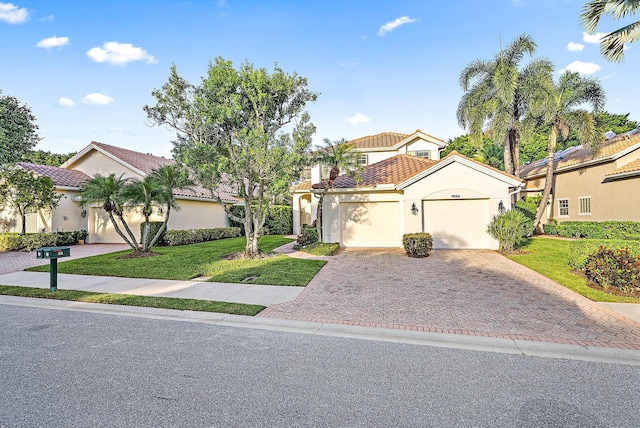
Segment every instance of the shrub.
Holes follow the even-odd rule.
[[[543,225],[543,230],[546,235],[558,235],[558,224],[556,223],[549,223]]]
[[[305,246],[318,242],[319,238],[316,228],[307,225],[303,225],[302,233],[298,236],[297,240],[297,244],[304,247]]]
[[[515,209],[521,212],[527,219],[526,230],[530,232],[533,228],[533,224],[536,218],[537,210],[543,196],[530,196],[528,197],[524,197],[516,202]]]
[[[149,243],[151,241],[161,227],[163,223],[162,221],[153,221],[149,222],[150,226],[149,235]],[[166,228],[159,238],[155,245],[158,246],[166,245],[164,238],[167,232]],[[140,225],[140,242],[142,242],[144,234],[144,229],[146,222],[142,222]]]
[[[616,249],[610,249],[600,246],[596,252],[588,256],[585,266],[585,274],[588,279],[596,283],[606,289],[612,286],[624,290],[629,290],[640,287],[640,259],[636,256],[632,255],[628,248]]]
[[[172,230],[166,231],[164,238],[165,244],[171,246],[184,245],[221,239],[231,238],[241,236],[240,229],[236,227],[226,227],[224,228],[198,229]]]
[[[403,246],[408,256],[418,258],[427,257],[429,252],[433,250],[433,245],[432,236],[428,233],[408,233],[403,235]]]
[[[571,241],[569,245],[568,260],[569,265],[574,269],[579,270],[584,270],[588,256],[595,253],[601,246],[607,249],[616,250],[624,248],[628,248],[631,254],[635,256],[640,255],[640,241],[624,240],[582,239]]]
[[[264,235],[287,235],[293,233],[293,210],[292,206],[282,205],[277,205],[272,207],[269,215],[265,221],[263,232]],[[245,207],[242,205],[235,205],[231,207],[231,212],[235,215],[242,218],[245,214]],[[243,223],[230,220],[230,226],[241,228],[241,234],[244,234],[244,225]]]
[[[499,241],[499,250],[502,252],[510,252],[522,245],[526,240],[526,236],[529,230],[527,226],[529,222],[528,218],[519,210],[514,209],[495,215],[488,226],[487,231],[492,237]]]
[[[11,233],[0,235],[0,251],[31,251],[41,247],[56,246],[65,246],[77,244],[76,231],[68,231],[70,232],[37,233],[22,235],[15,233]]]
[[[640,236],[640,222],[626,221],[605,221],[601,222],[591,221],[567,221],[554,225],[543,225],[546,234],[557,235],[564,237],[600,239],[637,239],[636,237]]]

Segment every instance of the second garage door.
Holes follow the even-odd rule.
[[[490,220],[488,199],[470,199],[468,200],[436,200],[423,202],[424,224],[424,230],[432,235],[434,248],[469,249],[489,249],[491,243],[489,235],[485,231]]]
[[[345,247],[397,247],[401,246],[399,230],[399,202],[368,202],[366,203],[340,203],[341,245]]]

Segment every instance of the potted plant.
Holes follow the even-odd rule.
[[[74,232],[75,238],[77,240],[77,244],[81,245],[85,243],[85,241],[88,235],[88,232],[84,230],[79,230]]]

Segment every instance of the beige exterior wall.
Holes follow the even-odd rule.
[[[212,201],[201,201],[182,199],[178,199],[177,201],[181,209],[178,211],[172,209],[168,225],[169,230],[227,227],[229,223],[228,217],[224,209],[218,202]]]
[[[558,221],[596,221],[617,220],[640,221],[640,199],[637,195],[640,184],[640,177],[603,182],[605,175],[611,173],[618,168],[640,157],[640,149],[615,161],[569,171],[556,173],[554,180],[553,197],[548,209],[549,217]],[[580,200],[584,197],[590,197],[591,214],[579,214]],[[559,201],[567,199],[569,211],[568,216],[560,216],[559,211]],[[541,188],[544,186],[544,177],[532,181]]]
[[[88,214],[83,218],[81,214],[83,210],[77,197],[79,192],[74,190],[60,190],[59,192],[64,195],[60,200],[57,208],[52,213],[50,227],[50,231],[65,231],[88,230]]]
[[[92,150],[76,162],[66,167],[69,169],[76,169],[92,177],[97,174],[100,174],[104,176],[114,173],[118,174],[124,174],[125,177],[129,177],[143,179],[142,175],[138,174],[125,166],[102,153],[95,150]]]

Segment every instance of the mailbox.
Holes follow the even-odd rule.
[[[36,259],[55,259],[63,257],[70,257],[70,247],[44,247],[36,249]]]
[[[70,257],[70,247],[41,247],[36,250],[36,259],[50,259],[50,291],[57,291],[57,258]]]

